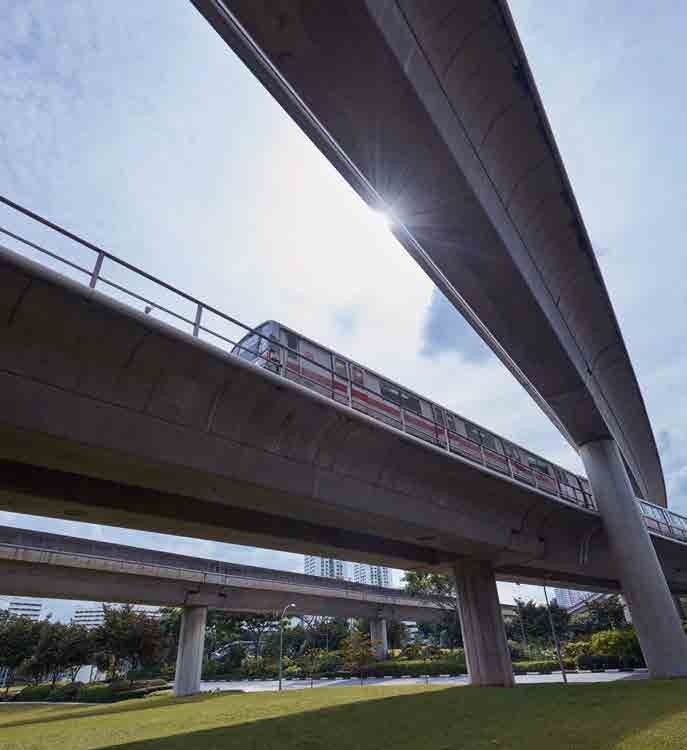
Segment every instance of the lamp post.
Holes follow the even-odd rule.
[[[286,610],[296,606],[292,603],[285,606],[282,612],[280,620],[280,628],[279,651],[278,690],[281,691],[282,689],[282,678],[283,656],[283,626]]]
[[[551,629],[555,649],[559,663],[564,684],[567,684],[567,676],[563,659],[561,653],[559,642],[550,608],[547,590],[546,586],[544,584],[543,588],[550,627]]]

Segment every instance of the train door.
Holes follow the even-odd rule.
[[[506,474],[510,473],[507,459],[504,453],[503,445],[500,439],[493,435],[480,429],[480,434],[485,463],[489,468],[494,469],[502,473]]]
[[[334,399],[340,403],[350,405],[350,385],[348,368],[349,366],[347,362],[334,354],[333,358],[334,370]]]
[[[301,382],[308,387],[330,398],[333,397],[332,357],[330,352],[304,339],[300,339],[301,369]]]
[[[283,353],[284,369],[284,373],[287,378],[300,382],[301,370],[301,362],[299,341],[299,337],[295,334],[282,328],[281,331],[280,340],[284,347]]]
[[[446,411],[446,417],[449,440],[449,449],[453,452],[461,455],[482,464],[483,460],[480,444],[473,439],[468,435],[466,423],[459,417]]]

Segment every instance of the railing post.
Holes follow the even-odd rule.
[[[193,330],[193,336],[198,338],[200,326],[203,307],[200,302],[197,305],[195,320]]]
[[[93,271],[90,278],[89,287],[91,288],[95,288],[97,281],[99,277],[104,258],[104,252],[102,251],[98,253],[98,254]]]

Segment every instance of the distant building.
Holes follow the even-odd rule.
[[[97,608],[86,608],[76,609],[71,619],[72,624],[82,625],[90,629],[100,626],[104,621],[104,611],[102,607]]]
[[[567,609],[573,608],[593,595],[591,592],[557,588],[554,591],[556,603],[561,607]]]
[[[388,567],[370,565],[362,563],[354,563],[354,581],[357,583],[372,585],[383,587],[391,587],[391,573]]]
[[[311,575],[329,578],[345,580],[349,579],[348,570],[348,566],[346,562],[338,559],[307,555],[304,561],[304,570],[307,575]]]
[[[7,609],[11,615],[25,617],[33,621],[41,620],[42,602],[30,601],[17,601],[10,601]]]

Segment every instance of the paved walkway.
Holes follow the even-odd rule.
[[[428,680],[423,677],[395,678],[371,678],[364,681],[365,686],[418,685],[468,685],[467,675],[453,677],[432,677]],[[212,682],[201,682],[201,691],[226,690],[240,690],[246,692],[261,692],[278,690],[278,680],[242,680],[240,681]],[[624,672],[610,671],[597,673],[585,672],[572,673],[568,675],[568,682],[576,684],[598,683],[632,679],[646,679],[647,675],[646,669],[628,673]],[[562,683],[562,676],[559,671],[548,675],[534,674],[516,675],[516,684]],[[330,687],[360,686],[359,679],[315,679],[311,686],[319,688]],[[301,679],[283,680],[283,689],[288,690],[310,688],[311,684],[309,680]]]

